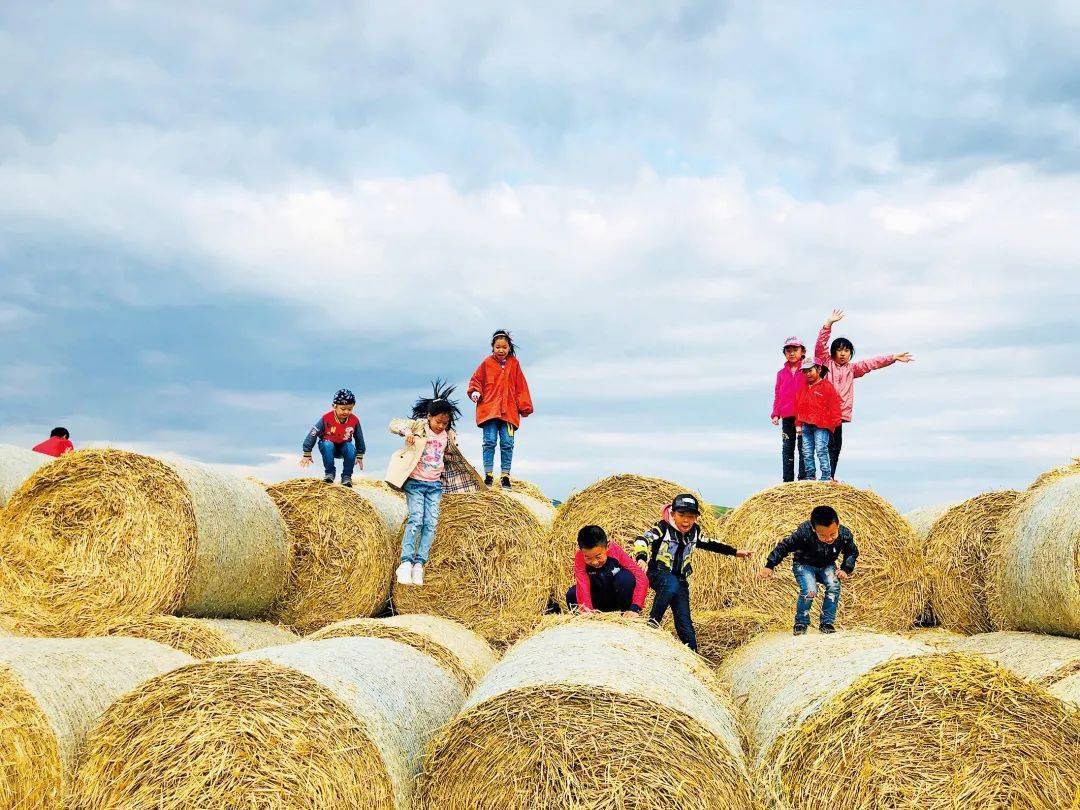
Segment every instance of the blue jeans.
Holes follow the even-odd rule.
[[[408,515],[402,544],[401,561],[423,564],[427,561],[434,536],[436,531],[443,488],[441,482],[431,482],[408,478],[402,487],[405,493]]]
[[[653,605],[650,615],[650,620],[657,625],[661,623],[667,608],[671,607],[676,633],[681,641],[692,650],[697,651],[696,635],[691,616],[689,586],[687,580],[676,576],[669,571],[658,571],[649,576],[649,582],[655,593]]]
[[[336,469],[335,458],[343,458],[342,480],[351,479],[354,469],[355,461],[357,456],[355,443],[352,441],[336,443],[323,439],[318,442],[319,449],[323,460],[325,476],[336,477]]]
[[[832,476],[832,467],[829,453],[830,431],[805,423],[802,430],[802,454],[807,480],[815,480],[815,455],[821,480],[830,480]]]
[[[503,474],[510,474],[513,455],[515,427],[502,420],[494,419],[482,423],[483,439],[482,445],[484,469],[487,474],[493,473],[495,449],[497,442],[500,446],[500,452],[501,470]]]
[[[817,591],[817,582],[825,585],[825,596],[822,606],[820,620],[821,624],[834,624],[841,590],[841,585],[835,566],[817,567],[801,564],[793,564],[792,570],[799,587],[800,593],[797,603],[794,625],[810,626],[810,609]]]

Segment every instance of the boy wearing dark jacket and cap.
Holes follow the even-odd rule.
[[[853,572],[859,552],[850,529],[840,525],[838,514],[831,506],[822,505],[814,508],[809,521],[802,523],[773,549],[758,576],[764,579],[772,577],[775,567],[789,554],[794,554],[792,570],[801,592],[797,601],[794,629],[794,635],[805,635],[810,622],[810,611],[819,583],[824,584],[826,593],[822,606],[820,620],[820,633],[835,633],[834,622],[838,606],[842,580],[847,580]],[[835,563],[842,554],[843,560],[838,571]]]
[[[670,604],[676,632],[681,641],[693,650],[697,650],[696,636],[691,614],[688,578],[692,572],[692,555],[697,548],[744,559],[751,557],[751,552],[737,549],[713,539],[703,538],[701,529],[697,522],[701,511],[698,500],[693,494],[683,494],[675,497],[671,505],[664,509],[661,520],[652,528],[636,539],[633,549],[638,565],[646,570],[650,584],[655,594],[649,621],[658,626]]]
[[[352,487],[352,475],[356,466],[363,471],[363,459],[366,449],[362,428],[359,419],[352,413],[356,403],[355,395],[348,389],[340,389],[335,395],[332,404],[332,410],[322,416],[309,432],[302,445],[301,467],[312,465],[312,452],[317,442],[324,465],[324,482],[333,483],[336,476],[336,459],[340,457],[343,461],[341,484],[347,487]]]

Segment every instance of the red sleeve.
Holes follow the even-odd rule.
[[[828,350],[828,344],[831,333],[831,326],[823,326],[820,331],[815,346],[815,363],[825,364],[830,358]]]
[[[518,410],[522,417],[526,417],[533,413],[533,405],[529,388],[522,369],[519,362],[516,366],[516,375],[517,401]]]
[[[467,395],[471,395],[471,393],[475,391],[483,394],[484,370],[485,361],[482,361],[474,373],[470,381],[467,391]]]
[[[583,555],[580,550],[575,554],[574,565],[574,571],[577,590],[577,600],[579,608],[582,612],[593,611],[593,604],[591,598],[591,588]]]
[[[618,544],[612,543],[609,547],[609,554],[624,568],[630,571],[635,579],[635,587],[631,603],[640,610],[644,605],[648,589],[648,581],[646,573],[642,571],[638,565]]]
[[[842,421],[841,399],[835,388],[830,385],[831,389],[831,394],[828,414],[831,426],[831,430],[835,431],[837,427],[841,425]]]

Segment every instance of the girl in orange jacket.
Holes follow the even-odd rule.
[[[485,473],[485,485],[493,485],[494,461],[496,444],[500,445],[501,483],[502,489],[510,489],[510,476],[516,430],[520,427],[521,419],[530,415],[533,409],[529,388],[516,355],[516,349],[510,333],[505,330],[498,330],[491,337],[492,352],[477,368],[468,386],[468,395],[477,405],[476,422],[483,431],[483,458]]]

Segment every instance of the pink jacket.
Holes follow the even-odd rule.
[[[799,391],[806,387],[806,379],[801,370],[801,361],[794,364],[787,363],[777,372],[771,418],[778,418],[794,417],[796,413],[796,401]]]
[[[837,364],[830,355],[829,350],[831,327],[823,326],[819,333],[815,346],[815,362],[825,365],[829,370],[828,379],[839,394],[841,402],[841,417],[843,422],[851,422],[854,400],[854,380],[872,371],[892,365],[896,360],[891,356],[879,356],[854,362],[850,362],[842,366]]]

